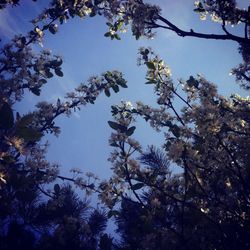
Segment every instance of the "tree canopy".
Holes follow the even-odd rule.
[[[101,176],[91,173],[83,175],[81,169],[72,168],[72,176],[62,176],[59,165],[50,163],[46,158],[46,152],[49,148],[45,140],[47,134],[60,135],[60,128],[55,121],[58,117],[64,115],[70,116],[74,111],[90,104],[94,104],[99,95],[113,96],[128,85],[123,73],[116,70],[105,72],[99,76],[94,76],[54,103],[43,101],[37,103],[36,108],[22,115],[16,110],[17,104],[29,95],[39,96],[45,85],[55,76],[64,77],[63,58],[45,49],[38,50],[36,45],[42,44],[48,31],[55,36],[65,21],[74,18],[93,18],[97,15],[104,16],[108,28],[104,36],[112,40],[121,40],[120,33],[130,26],[133,36],[137,39],[157,37],[156,30],[161,29],[167,32],[173,32],[182,37],[194,37],[198,39],[210,39],[236,42],[242,57],[242,63],[232,69],[231,73],[245,90],[249,90],[250,16],[250,9],[239,8],[234,0],[213,1],[207,0],[195,1],[194,10],[203,20],[209,17],[221,27],[221,32],[217,34],[196,32],[191,26],[189,30],[183,30],[161,14],[160,7],[137,0],[53,0],[45,10],[32,21],[34,28],[26,34],[17,35],[8,43],[2,45],[0,57],[0,222],[0,244],[3,249],[106,249],[249,249],[250,217],[250,156],[249,152],[250,138],[250,99],[236,94],[226,97],[219,94],[215,85],[201,75],[191,76],[187,79],[176,82],[171,78],[171,70],[161,57],[151,48],[139,48],[138,64],[146,68],[146,85],[152,85],[157,101],[157,107],[152,107],[143,100],[135,103],[124,101],[111,107],[112,119],[107,124],[112,130],[109,143],[113,150],[108,160],[111,164],[112,174],[108,180],[102,180]],[[134,137],[138,119],[145,121],[157,132],[164,132],[164,145],[150,145],[146,151]],[[117,226],[117,236],[108,234],[106,230],[108,221],[114,218]],[[1,1],[0,9],[14,7],[23,1]],[[100,206],[94,206],[87,199],[96,193]],[[241,27],[242,34],[232,32],[228,25],[237,25]]]

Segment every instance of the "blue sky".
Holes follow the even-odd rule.
[[[57,119],[57,124],[61,126],[62,132],[58,138],[50,136],[47,137],[50,142],[48,157],[49,161],[58,162],[63,166],[62,172],[66,174],[71,167],[78,167],[84,171],[91,171],[106,179],[110,174],[110,165],[107,159],[112,148],[108,146],[108,139],[111,131],[106,122],[111,119],[110,106],[118,103],[122,100],[128,100],[133,101],[139,100],[155,106],[155,98],[151,87],[145,84],[145,68],[136,66],[137,51],[140,46],[150,46],[165,60],[170,67],[175,80],[180,78],[187,79],[191,76],[201,72],[208,80],[217,84],[221,94],[229,96],[236,92],[243,95],[247,95],[235,82],[233,77],[229,75],[230,69],[242,61],[237,51],[237,44],[233,42],[206,40],[191,38],[181,38],[174,34],[165,30],[159,30],[155,39],[151,40],[141,39],[137,41],[132,37],[130,32],[123,34],[121,41],[112,41],[103,35],[108,30],[102,17],[82,19],[74,19],[61,26],[57,35],[48,34],[45,36],[44,47],[52,50],[54,54],[62,55],[64,61],[63,68],[64,78],[53,78],[42,91],[42,95],[38,97],[28,94],[18,108],[23,111],[30,111],[35,103],[42,100],[54,101],[93,75],[97,75],[107,70],[116,69],[123,72],[128,82],[129,89],[123,89],[117,94],[112,94],[110,98],[101,95],[95,105],[90,105],[75,114],[71,118],[61,117]],[[153,2],[159,4],[163,10],[163,14],[183,29],[192,29],[206,33],[217,33],[221,32],[218,24],[207,21],[200,21],[198,15],[193,12],[193,0],[158,0]],[[21,1],[22,6],[15,8],[10,8],[0,12],[0,33],[5,42],[16,33],[21,33],[29,30],[33,26],[28,22],[39,13],[46,1],[39,1],[35,3],[28,1]],[[135,137],[141,142],[143,146],[155,144],[160,146],[163,139],[161,135],[156,133],[146,124],[138,122]],[[240,29],[232,28],[232,32],[239,33]],[[240,1],[243,6],[247,1]]]

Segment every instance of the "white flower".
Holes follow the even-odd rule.
[[[201,212],[207,214],[209,212],[209,208],[200,208]]]
[[[161,203],[158,198],[154,197],[156,198],[153,198],[150,202],[153,207],[160,207],[161,205]]]
[[[168,154],[170,158],[174,161],[176,161],[180,159],[182,155],[182,153],[184,150],[184,146],[182,141],[177,141],[173,143],[172,143],[169,148]]]
[[[4,183],[5,184],[8,182],[4,179],[5,175],[2,173],[0,173],[0,181]]]
[[[125,103],[125,107],[130,110],[134,107],[133,106],[131,102],[130,101],[126,101]]]
[[[204,21],[205,19],[206,21],[206,14],[201,13],[200,16],[200,20]]]
[[[200,1],[195,1],[194,4],[197,8],[198,7],[200,3]]]

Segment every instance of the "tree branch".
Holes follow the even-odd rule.
[[[248,44],[250,44],[250,39],[243,37],[236,36],[223,29],[226,33],[225,35],[219,34],[207,34],[195,32],[191,29],[190,31],[185,31],[181,29],[162,16],[158,15],[158,19],[167,25],[167,27],[162,26],[155,23],[156,26],[160,28],[170,29],[175,32],[178,36],[184,37],[188,36],[189,37],[193,37],[206,39],[223,40],[228,40],[235,41],[239,43]]]

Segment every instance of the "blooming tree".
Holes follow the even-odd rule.
[[[1,205],[1,241],[5,242],[5,249],[11,249],[13,243],[11,239],[16,232],[30,243],[25,247],[48,249],[56,247],[67,250],[69,246],[80,249],[162,249],[167,245],[172,249],[249,249],[250,215],[249,157],[250,131],[250,99],[234,95],[229,98],[219,95],[215,85],[200,75],[175,83],[171,78],[171,70],[159,56],[150,48],[140,48],[138,64],[147,67],[146,84],[154,85],[154,93],[157,97],[157,107],[152,107],[140,101],[134,104],[127,102],[112,106],[113,120],[108,122],[113,131],[109,143],[114,148],[109,159],[114,174],[106,181],[99,180],[94,174],[88,173],[83,177],[80,169],[72,169],[72,177],[60,176],[59,166],[48,162],[44,156],[48,145],[41,140],[48,132],[58,136],[61,130],[56,124],[56,118],[64,114],[69,116],[72,111],[90,103],[94,104],[97,97],[103,92],[108,98],[112,91],[116,93],[127,85],[122,73],[117,71],[108,71],[99,76],[92,77],[85,83],[81,83],[77,88],[55,103],[41,102],[36,105],[36,109],[22,116],[13,110],[13,106],[24,98],[26,91],[39,96],[43,86],[55,75],[63,77],[62,58],[45,49],[35,53],[34,46],[43,42],[47,31],[55,35],[59,27],[66,20],[77,17],[84,18],[102,15],[107,19],[108,30],[103,36],[113,39],[121,39],[120,35],[129,25],[136,39],[153,36],[156,29],[164,29],[183,37],[189,36],[204,39],[230,40],[238,43],[243,62],[231,71],[244,88],[249,89],[249,18],[249,10],[238,8],[235,0],[215,1],[195,1],[195,10],[203,21],[209,16],[221,26],[223,34],[213,34],[199,33],[191,29],[186,32],[161,15],[160,7],[137,0],[75,0],[55,0],[33,21],[34,29],[27,34],[15,37],[1,49],[0,66],[0,196],[3,201]],[[152,145],[145,151],[133,136],[136,129],[136,121],[138,117],[143,118],[155,130],[164,132],[164,143],[159,150]],[[88,207],[87,203],[78,199],[70,186],[60,184],[59,180],[67,181],[84,190],[88,194],[92,191],[97,193],[100,200],[108,210],[107,217],[102,211],[94,210],[85,217],[84,213]],[[115,244],[107,234],[103,234],[108,216],[117,218],[118,231],[122,239],[121,244]],[[240,25],[245,29],[241,37],[230,32],[227,25]],[[22,1],[2,1],[0,8],[4,8],[9,4],[14,6]],[[26,240],[19,240],[19,247],[23,247]],[[179,171],[172,171],[175,166]]]
[[[114,175],[109,182],[110,195],[103,198],[109,207],[119,199],[127,209],[136,209],[141,215],[138,219],[138,227],[146,230],[141,244],[137,241],[141,250],[147,246],[152,249],[161,249],[165,243],[174,244],[173,248],[180,246],[186,249],[213,249],[219,246],[220,249],[230,249],[231,240],[233,239],[241,249],[247,249],[249,245],[247,235],[249,222],[248,218],[249,210],[249,155],[248,151],[249,139],[249,114],[250,100],[236,95],[226,98],[218,94],[215,85],[209,82],[201,76],[195,78],[191,76],[187,81],[182,82],[183,96],[179,94],[169,74],[169,69],[160,58],[148,49],[140,49],[141,61],[148,68],[147,75],[148,85],[153,83],[159,108],[153,108],[139,101],[133,106],[123,103],[117,106],[113,106],[112,110],[115,121],[109,124],[116,132],[111,136],[110,145],[115,148],[111,158],[114,167]],[[142,152],[140,144],[131,137],[136,127],[132,126],[138,116],[142,117],[157,131],[163,131],[165,136],[165,142],[162,146],[165,155],[158,157],[155,150],[148,153]],[[181,167],[182,171],[175,173],[169,167],[164,158]],[[174,105],[177,99],[183,104],[183,108],[177,110]],[[149,219],[152,226],[149,230],[145,229]],[[122,216],[126,215],[126,211],[122,210]],[[161,236],[161,242],[157,238]]]

